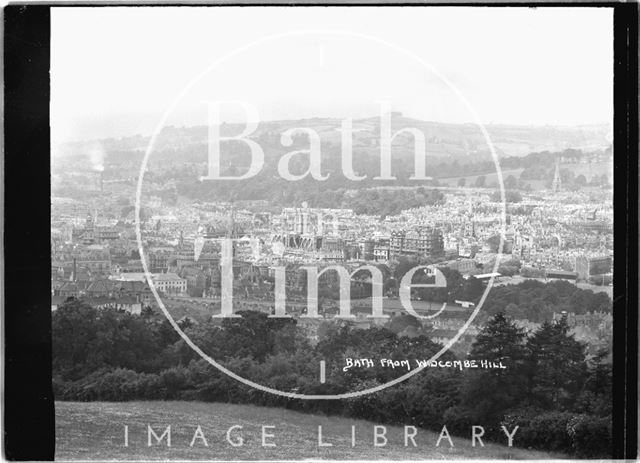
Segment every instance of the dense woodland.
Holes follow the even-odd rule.
[[[583,313],[592,310],[611,310],[611,300],[569,284],[528,282],[518,286],[494,288],[487,301],[484,325],[466,359],[500,361],[507,369],[428,368],[398,385],[373,394],[346,400],[324,401],[294,400],[266,393],[244,385],[215,369],[188,346],[167,321],[148,310],[141,317],[109,310],[98,310],[72,298],[52,314],[54,390],[57,400],[96,401],[156,400],[161,399],[248,403],[361,418],[383,423],[413,425],[440,431],[445,424],[450,432],[468,436],[471,425],[483,424],[489,438],[500,438],[500,426],[520,426],[513,445],[562,452],[583,457],[609,457],[611,444],[611,358],[606,349],[587,356],[585,345],[574,339],[565,320],[546,321],[535,331],[526,333],[511,320],[517,310],[549,311],[571,310]],[[398,337],[402,323],[416,323],[407,315],[382,326],[363,330],[331,323],[323,324],[317,344],[311,345],[295,319],[274,319],[258,312],[242,312],[243,318],[194,324],[187,319],[180,324],[184,331],[202,350],[230,370],[269,387],[306,394],[333,394],[375,387],[404,374],[406,370],[377,367],[343,369],[346,357],[354,358],[427,360],[443,347],[424,336]],[[318,381],[319,360],[327,361],[327,382],[322,384]],[[455,355],[448,350],[440,359],[455,360]],[[429,295],[449,299],[453,294]]]

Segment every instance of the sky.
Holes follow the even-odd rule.
[[[175,125],[206,125],[209,101],[245,101],[257,109],[260,120],[297,119],[308,117],[377,117],[381,100],[407,116],[442,122],[473,122],[527,125],[574,125],[612,122],[613,108],[613,10],[604,8],[373,7],[134,7],[74,8],[52,7],[51,66],[51,128],[53,145],[64,141],[151,134],[162,122]],[[239,105],[225,103],[221,120],[240,121],[246,117]]]

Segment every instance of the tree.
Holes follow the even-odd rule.
[[[159,325],[157,330],[159,339],[161,345],[166,346],[171,345],[177,342],[180,338],[180,336],[167,319],[165,318]]]
[[[612,309],[612,301],[608,294],[604,292],[597,292],[589,299],[588,304],[588,311],[593,312],[610,312]]]
[[[265,313],[253,311],[239,311],[240,318],[224,318],[221,325],[224,335],[219,337],[221,341],[218,345],[224,356],[229,357],[249,357],[262,362],[266,356],[273,352],[276,344],[276,333],[288,325],[293,325],[297,323],[295,319],[285,318],[269,318]]]
[[[521,365],[525,355],[525,343],[526,336],[524,330],[520,328],[516,325],[501,312],[499,312],[490,319],[477,336],[472,348],[470,357],[477,360],[502,361],[504,365],[513,368],[514,366]],[[500,375],[504,374],[504,370],[489,370],[493,373]]]
[[[575,178],[575,183],[581,187],[586,185],[587,184],[587,180],[585,176],[582,173]]]
[[[438,303],[448,302],[451,303],[460,298],[463,290],[464,280],[460,272],[446,267],[439,268],[446,280],[446,287],[426,288],[418,288],[412,289],[412,295],[414,294],[419,298],[423,300]]]
[[[463,283],[462,299],[466,301],[471,301],[476,302],[482,295],[484,291],[484,285],[481,280],[471,276]]]
[[[91,342],[95,337],[97,332],[97,310],[86,304],[73,299],[69,299],[52,314],[52,345],[53,371],[74,379],[83,374],[88,359],[91,354],[89,346]]]
[[[526,352],[525,346],[526,332],[512,322],[502,313],[498,313],[490,318],[478,335],[472,347],[469,357],[477,362],[484,360],[491,362],[501,362],[505,369],[491,369],[479,368],[470,371],[467,381],[463,388],[463,395],[462,404],[472,411],[472,415],[487,422],[496,422],[500,420],[504,411],[520,403],[525,396],[526,378],[524,367]]]
[[[422,328],[422,324],[418,319],[411,315],[407,314],[403,314],[403,315],[391,318],[385,325],[385,327],[396,334],[403,332],[407,328],[411,326],[419,330]]]
[[[486,241],[490,248],[492,253],[497,253],[499,249],[500,243],[500,235],[493,235],[486,239]]]
[[[583,389],[577,402],[577,409],[583,413],[594,414],[600,416],[609,416],[612,412],[612,359],[610,354],[607,349],[602,349],[597,352],[595,356],[588,361],[588,371],[584,383]]]
[[[98,310],[83,302],[75,300],[65,302],[52,316],[53,362],[53,373],[67,379],[77,379],[103,367],[119,367],[143,371],[149,371],[162,362],[157,352],[162,351],[156,326],[148,319],[108,309]]]
[[[513,303],[509,303],[506,307],[505,310],[505,314],[513,318],[520,318],[521,312],[522,312],[517,304]]]
[[[509,265],[501,264],[498,269],[498,273],[499,273],[504,276],[512,276],[518,273],[518,267]]]
[[[475,181],[474,186],[480,188],[484,187],[486,182],[486,176],[482,175],[480,176],[478,176]]]
[[[574,339],[573,335],[569,334],[569,327],[565,316],[556,322],[544,322],[527,342],[527,349],[529,353],[528,367],[531,396],[536,404],[546,409],[567,409],[574,402],[582,386],[586,373],[585,346]]]
[[[568,169],[561,169],[560,171],[561,181],[566,185],[572,183],[574,180],[575,176],[574,172]]]
[[[544,277],[544,270],[532,267],[521,267],[520,272],[521,276],[528,278],[540,278]]]
[[[394,276],[397,281],[399,281],[403,278],[405,274],[413,268],[419,265],[419,263],[417,259],[406,257],[400,257],[397,265],[394,271]]]
[[[518,203],[522,201],[522,196],[520,192],[512,190],[509,190],[505,192],[505,198],[508,203]]]
[[[504,182],[504,188],[507,189],[514,189],[518,187],[518,182],[516,178],[512,175],[508,175]]]
[[[505,190],[505,203],[518,203],[522,201],[522,196],[519,191],[511,190]],[[495,191],[491,197],[492,201],[499,202],[501,201],[501,195],[500,191]]]
[[[466,178],[460,178],[458,181],[457,185],[460,187],[465,187],[466,183]]]

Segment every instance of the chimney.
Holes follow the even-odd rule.
[[[76,259],[74,256],[73,263],[72,280],[73,281],[75,282],[77,280],[76,265]]]

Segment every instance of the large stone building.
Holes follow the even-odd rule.
[[[159,273],[153,275],[152,279],[156,289],[166,294],[183,294],[187,292],[187,280],[179,277],[176,273]]]
[[[591,277],[605,275],[612,272],[612,256],[600,256],[596,257],[583,255],[584,256],[577,256],[575,260],[575,270],[580,280],[588,281]]]
[[[402,230],[392,231],[390,239],[390,253],[393,257],[397,257],[405,255],[424,255],[434,257],[443,255],[444,251],[444,241],[442,232],[438,229],[430,227],[422,227],[406,231]]]

